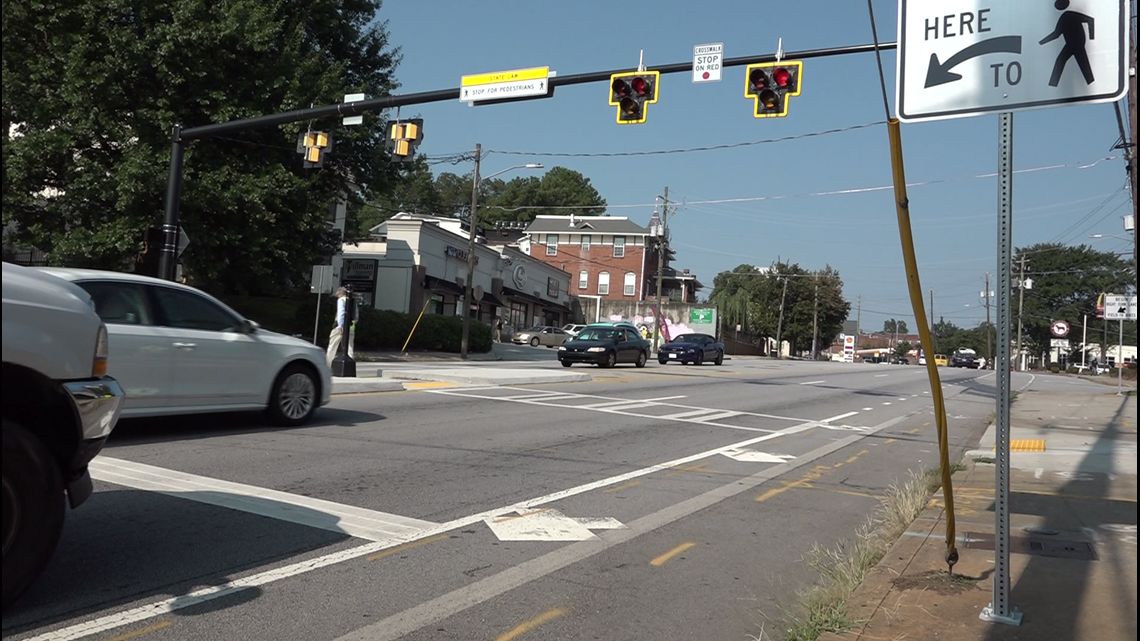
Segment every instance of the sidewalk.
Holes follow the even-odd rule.
[[[983,621],[978,615],[992,601],[995,468],[992,463],[994,434],[992,425],[977,448],[965,456],[966,471],[953,475],[957,547],[960,559],[949,576],[945,560],[945,515],[941,492],[871,572],[849,601],[849,615],[858,625],[847,633],[822,635],[823,640],[952,639],[997,641],[1041,639],[1108,641],[1137,638],[1136,461],[1137,407],[1135,394],[1030,391],[1023,393],[1011,408],[1011,435],[1016,451],[1011,454],[1010,495],[1010,607],[1024,614],[1020,627]]]

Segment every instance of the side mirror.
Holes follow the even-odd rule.
[[[241,324],[240,329],[242,333],[251,334],[256,333],[260,329],[260,325],[256,322],[248,319],[244,319]]]

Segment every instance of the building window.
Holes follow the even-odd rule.
[[[578,287],[580,290],[584,290],[588,288],[588,271],[584,270],[579,272]]]
[[[581,249],[583,252],[587,252],[590,250],[592,239],[591,235],[587,234],[583,234],[581,238]]]
[[[628,296],[632,296],[636,294],[636,287],[635,282],[636,278],[636,274],[632,272],[626,272],[624,279],[624,295]]]
[[[519,302],[511,302],[508,320],[508,324],[512,327],[515,332],[520,331],[525,327],[527,312],[527,304]]]
[[[609,295],[610,277],[608,272],[603,271],[599,273],[598,286],[598,295]]]
[[[558,249],[559,236],[556,234],[547,234],[546,255],[551,256],[557,255]]]
[[[625,256],[625,236],[614,236],[613,241],[613,257],[621,258]]]

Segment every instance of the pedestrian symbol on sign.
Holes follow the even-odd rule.
[[[1076,11],[1066,11],[1070,4],[1069,0],[1056,0],[1054,5],[1056,9],[1063,12],[1059,19],[1053,32],[1043,38],[1038,44],[1044,45],[1060,37],[1064,38],[1064,45],[1056,60],[1049,83],[1053,87],[1057,87],[1064,69],[1070,58],[1075,58],[1087,85],[1094,83],[1094,76],[1086,49],[1085,24],[1088,24],[1088,40],[1095,39],[1094,22],[1092,17]]]

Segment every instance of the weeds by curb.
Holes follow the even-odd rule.
[[[856,531],[854,540],[827,547],[816,544],[804,557],[804,561],[821,575],[821,582],[797,593],[797,602],[802,614],[784,611],[791,621],[784,630],[784,641],[815,641],[822,633],[846,631],[856,624],[846,612],[848,600],[870,571],[925,508],[930,497],[941,485],[941,469],[936,468],[910,472],[906,480],[891,486],[877,509]],[[961,462],[951,465],[951,473],[967,469]]]

